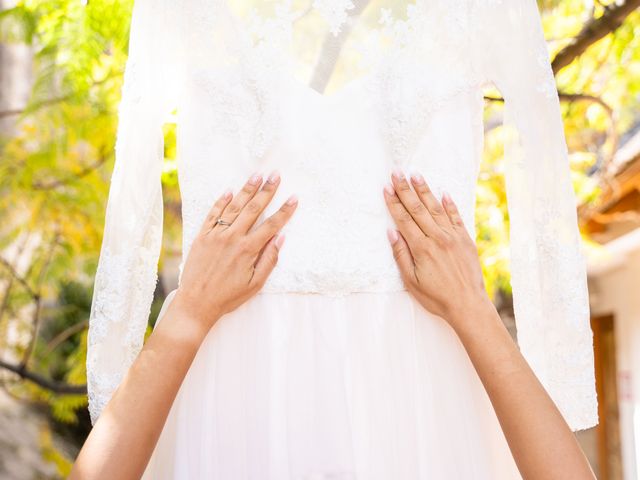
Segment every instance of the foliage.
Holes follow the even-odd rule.
[[[54,464],[57,470],[58,475],[62,478],[67,478],[71,472],[72,462],[70,461],[55,448],[50,430],[45,428],[40,431],[40,441],[41,451],[44,459]]]
[[[21,251],[25,268],[17,268],[19,262],[6,258],[13,268],[0,265],[0,297],[4,305],[0,311],[0,349],[9,350],[12,358],[21,359],[28,351],[35,323],[41,325],[26,368],[47,378],[72,385],[86,385],[85,367],[87,324],[98,252],[100,248],[109,181],[113,165],[118,103],[122,86],[132,2],[93,1],[87,4],[78,1],[58,0],[53,1],[31,0],[18,3],[17,7],[0,12],[0,41],[29,43],[33,50],[33,90],[26,107],[14,117],[16,132],[10,136],[0,137],[0,210],[4,219],[0,230],[0,251],[11,246]],[[90,429],[86,395],[58,395],[31,382],[12,382],[5,385],[16,395],[49,405],[51,414],[56,421],[73,425],[63,429],[81,441]],[[179,195],[175,167],[175,128],[174,124],[165,127],[167,163],[163,176],[164,192],[167,205],[165,247],[174,251],[179,233]],[[20,341],[8,342],[9,331],[17,331]],[[151,324],[160,310],[156,301],[152,307]],[[42,300],[39,315],[32,311],[38,297]]]
[[[595,201],[600,190],[598,173],[610,159],[615,150],[619,136],[638,122],[637,113],[640,100],[640,84],[638,72],[640,66],[640,12],[634,11],[620,28],[594,44],[571,64],[556,75],[559,93],[589,96],[589,100],[563,101],[561,106],[575,189],[580,204]],[[488,288],[491,292],[498,288],[510,293],[509,272],[509,232],[508,213],[504,187],[501,134],[500,128],[494,128],[485,135],[485,149],[478,188],[476,215],[477,238]],[[543,22],[551,59],[578,33],[586,21],[603,13],[603,3],[595,3],[592,9],[585,7],[585,2],[577,0],[543,1]],[[487,106],[485,119],[489,121],[500,115],[502,103],[491,103]]]

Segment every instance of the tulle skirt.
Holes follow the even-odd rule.
[[[480,480],[521,479],[489,400],[458,337],[443,319],[426,311],[405,291],[378,293],[353,293],[342,297],[293,293],[259,293],[239,308],[220,319],[205,339],[182,385],[143,478],[148,479],[401,480],[405,479]],[[173,291],[164,303],[159,322],[173,296]]]

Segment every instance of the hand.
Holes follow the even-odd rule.
[[[283,234],[275,236],[291,217],[297,206],[297,198],[293,194],[277,211],[254,230],[249,231],[273,197],[280,183],[280,176],[275,172],[269,176],[261,190],[262,175],[253,175],[234,199],[230,191],[222,195],[212,207],[190,249],[174,300],[186,315],[201,322],[208,331],[220,316],[235,309],[256,293],[261,288],[277,262],[279,250],[284,240]],[[218,218],[231,222],[230,226],[215,223]]]
[[[485,287],[476,245],[469,235],[456,206],[448,194],[443,194],[442,204],[438,201],[421,175],[417,174],[410,177],[414,190],[400,170],[395,170],[391,176],[392,183],[385,186],[384,195],[387,206],[399,230],[389,229],[388,236],[405,285],[425,309],[447,320],[456,331],[464,325],[465,312],[471,311],[479,303],[490,302]]]

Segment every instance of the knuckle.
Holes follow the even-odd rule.
[[[231,237],[226,228],[225,230],[220,231],[218,235],[216,236],[216,240],[221,246],[225,248],[228,247],[231,242]]]
[[[274,266],[277,264],[279,256],[278,253],[277,249],[273,249],[276,250],[271,254],[270,261],[272,266]]]
[[[400,199],[398,195],[395,194],[389,198],[389,202],[393,205],[396,206],[400,206],[402,205],[402,201]]]
[[[265,225],[267,229],[271,232],[271,231],[275,231],[277,229],[281,226],[282,220],[281,221],[282,216],[276,213],[265,220]]]
[[[431,255],[431,250],[427,241],[422,241],[417,244],[415,248],[420,256],[427,256]]]
[[[451,235],[442,233],[444,234],[437,235],[437,240],[440,247],[445,249],[449,249],[453,247],[454,243],[454,239]]]
[[[415,286],[415,276],[411,270],[411,267],[407,268],[406,266],[402,266],[400,269],[401,276],[404,283],[412,293]]]
[[[433,203],[433,208],[432,206],[431,210],[434,215],[442,215],[446,213],[444,207],[437,201]]]
[[[414,246],[413,249],[416,253],[415,256],[416,260],[424,258],[431,259],[433,254],[431,249],[427,242],[420,242],[419,244]]]
[[[257,214],[261,212],[262,208],[262,206],[256,201],[251,201],[245,207],[248,213],[255,214]]]
[[[233,202],[227,207],[226,212],[233,214],[237,214],[239,212],[240,208],[240,207],[237,202]]]
[[[425,194],[429,192],[429,190],[426,184],[425,182],[425,184],[417,185],[414,186],[415,190],[420,194]]]
[[[421,214],[423,213],[425,209],[424,205],[420,202],[413,202],[409,207],[409,212],[412,214],[416,215]]]
[[[404,209],[399,213],[398,217],[399,221],[406,223],[409,223],[414,221],[412,215],[411,217],[411,213]]]
[[[411,189],[409,185],[406,181],[402,181],[398,184],[397,189],[403,192],[409,191]]]
[[[237,245],[240,252],[244,254],[245,254],[249,253],[253,251],[253,245],[249,238],[247,237],[242,237],[237,241]]]

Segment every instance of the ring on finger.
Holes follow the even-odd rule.
[[[215,222],[214,225],[214,226],[219,224],[229,226],[233,223],[228,221],[224,220],[220,217],[218,217]]]
[[[208,231],[208,232],[212,232],[218,224],[219,225],[229,226],[233,223],[223,219],[219,216],[211,225]]]

